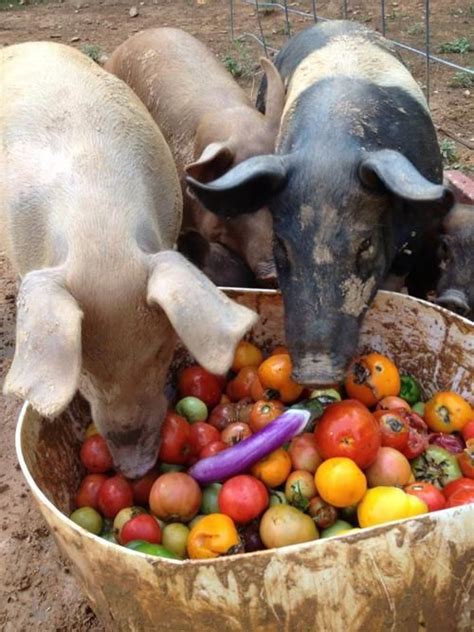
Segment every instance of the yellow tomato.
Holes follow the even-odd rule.
[[[263,360],[263,355],[259,348],[251,343],[243,340],[238,345],[235,352],[231,369],[237,374],[242,368],[249,366],[258,367]]]
[[[424,413],[424,419],[431,430],[435,432],[440,432],[449,433],[461,430],[473,416],[473,411],[469,403],[461,396],[453,392],[448,391],[437,393],[426,403]]]
[[[328,503],[336,507],[348,507],[357,503],[360,501],[367,489],[367,483],[366,478],[361,469],[351,459],[344,457],[336,457],[325,460],[317,469],[315,475],[315,484],[320,496]]]
[[[400,519],[411,517],[428,512],[428,508],[425,502],[415,496],[406,493],[401,489],[394,487],[385,487],[379,486],[368,490],[359,505],[357,510],[358,520],[361,527],[369,527]]]
[[[283,448],[279,448],[263,459],[257,462],[251,469],[252,475],[263,482],[268,487],[273,488],[282,485],[286,480],[291,471],[292,465],[291,458]]]
[[[188,554],[191,559],[203,559],[214,558],[227,553],[234,546],[240,544],[240,539],[234,523],[231,518],[223,514],[216,513],[205,516],[191,528],[187,542],[187,548]]]

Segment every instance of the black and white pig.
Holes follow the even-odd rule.
[[[160,426],[167,409],[164,386],[178,335],[200,364],[215,373],[224,373],[230,366],[236,344],[257,318],[253,312],[231,301],[174,249],[182,220],[182,199],[179,179],[168,146],[149,113],[130,88],[75,49],[59,44],[41,42],[16,45],[0,49],[0,242],[22,279],[17,304],[16,348],[12,366],[5,380],[4,391],[28,400],[42,415],[52,417],[64,410],[78,389],[90,402],[93,420],[109,445],[116,468],[129,477],[141,476],[155,463],[159,446]]]
[[[329,383],[342,379],[347,363],[356,350],[361,319],[376,292],[389,277],[406,275],[410,268],[410,261],[430,225],[439,223],[453,203],[453,194],[442,183],[442,163],[435,132],[423,93],[388,41],[362,25],[346,21],[332,21],[311,27],[292,38],[274,59],[285,85],[286,95],[275,154],[250,158],[214,181],[203,183],[188,177],[188,186],[207,208],[222,216],[236,216],[268,205],[273,216],[275,257],[279,283],[284,298],[286,339],[293,361],[293,377],[301,383]]]

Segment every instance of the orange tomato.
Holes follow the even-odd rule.
[[[270,401],[260,400],[253,405],[250,413],[249,424],[254,433],[263,428],[283,413],[284,409],[283,403],[277,400]]]
[[[232,402],[237,402],[243,399],[250,397],[250,388],[253,381],[257,375],[257,368],[252,366],[247,366],[240,369],[236,377],[227,384],[226,393]]]
[[[257,462],[251,469],[251,474],[261,481],[270,488],[277,487],[285,482],[291,470],[292,466],[291,460],[289,455],[283,448],[279,448],[263,459]]]
[[[237,530],[233,521],[229,516],[218,513],[214,513],[205,516],[196,523],[192,528],[189,534],[187,542],[187,548],[188,554],[191,559],[203,559],[214,558],[227,553],[231,548],[240,544],[240,539]]]
[[[270,355],[271,356],[283,354],[289,354],[289,351],[287,347],[282,345],[281,345],[274,348]]]
[[[338,507],[348,507],[356,504],[361,500],[365,493],[367,488],[367,480],[361,469],[350,459],[346,457],[335,457],[326,460],[317,469],[315,475],[315,484],[318,492],[322,499],[331,505]]]
[[[456,431],[460,431],[468,422],[472,417],[473,411],[469,403],[462,396],[450,391],[436,393],[426,404],[423,417],[430,429],[435,432],[439,432],[450,433]]]
[[[303,386],[296,383],[291,379],[292,367],[291,357],[287,354],[277,354],[269,357],[258,367],[258,376],[263,387],[278,390],[282,402],[287,403],[295,401],[300,396],[303,391]]]
[[[378,353],[372,353],[355,359],[349,368],[345,381],[345,389],[349,398],[353,398],[358,400],[369,407],[374,405],[380,400],[389,396],[396,396],[399,394],[401,385],[399,372],[396,366],[389,358]]]
[[[263,359],[263,355],[259,348],[252,343],[242,340],[238,345],[235,352],[231,369],[237,373],[243,368],[249,366],[253,366],[258,367],[261,363]]]

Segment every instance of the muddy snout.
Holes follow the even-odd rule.
[[[466,294],[461,290],[455,289],[448,289],[435,299],[435,303],[449,310],[462,316],[466,316],[469,314],[470,310]]]
[[[266,289],[278,289],[278,281],[275,263],[272,261],[265,261],[257,264],[255,271],[256,278],[259,286]]]
[[[323,387],[332,385],[343,380],[345,373],[346,365],[338,363],[330,354],[321,353],[317,354],[308,354],[294,360],[292,377],[297,383],[305,385],[309,387]]]
[[[144,444],[140,442],[136,443],[131,439],[120,436],[122,433],[112,432],[105,435],[106,441],[112,456],[115,469],[127,478],[132,479],[139,478],[144,475],[155,465],[158,455],[160,438],[158,433],[156,439],[150,440]]]

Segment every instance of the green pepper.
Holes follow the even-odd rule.
[[[188,396],[181,399],[176,405],[175,409],[178,414],[186,418],[187,421],[191,424],[198,422],[205,422],[208,416],[208,409],[205,403],[196,397]]]
[[[134,550],[138,552],[144,553],[149,555],[171,559],[180,560],[181,558],[161,545],[157,544],[147,543],[149,542],[144,542],[139,544],[136,544]]]
[[[416,402],[420,401],[422,394],[422,390],[420,385],[418,381],[412,376],[408,374],[400,375],[401,387],[400,391],[399,396],[406,401],[411,405],[415,404]]]
[[[144,540],[131,540],[124,546],[129,549],[135,550],[140,546],[148,543]]]

